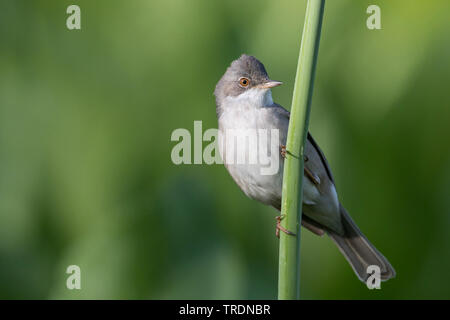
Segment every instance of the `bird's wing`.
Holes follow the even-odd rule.
[[[321,159],[321,161],[326,171],[329,178],[334,185],[334,178],[333,178],[331,170],[327,161],[324,154],[318,145],[315,141],[310,133],[308,132],[307,140],[308,138],[308,140],[314,148],[319,155]]]
[[[322,164],[325,169],[329,179],[334,185],[334,179],[331,170],[327,161],[324,154],[309,132],[308,131],[307,139],[311,144],[319,156]],[[276,110],[280,115],[285,116],[288,120],[290,117],[290,112],[285,109],[280,105],[276,104],[274,104]],[[304,166],[307,166],[306,162]]]
[[[322,151],[308,132],[305,148],[304,174],[307,179],[304,183],[303,192],[304,215],[308,217],[320,225],[321,228],[325,227],[327,229],[332,230],[339,234],[343,234],[341,219],[341,215],[339,209],[339,202],[335,188],[332,173],[327,161]],[[289,119],[290,113],[282,107],[277,105],[276,110],[279,116],[283,116]]]

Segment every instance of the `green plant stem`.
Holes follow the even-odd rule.
[[[302,203],[302,183],[304,166],[303,161],[304,147],[308,130],[309,116],[313,90],[313,86],[323,15],[325,0],[308,0],[295,82],[286,148],[287,152],[284,164],[284,175],[282,193],[282,226],[288,230],[296,233],[296,237],[280,231],[279,264],[279,276],[278,299],[299,299],[300,279],[300,250]]]

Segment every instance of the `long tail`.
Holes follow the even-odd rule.
[[[396,276],[396,272],[389,262],[369,241],[362,233],[353,221],[347,211],[341,205],[341,215],[345,233],[343,236],[333,232],[334,231],[327,231],[328,234],[336,244],[349,263],[360,280],[365,282],[370,275],[366,272],[369,265],[375,265],[379,266],[381,274],[381,280],[385,281]]]

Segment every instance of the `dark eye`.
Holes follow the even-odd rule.
[[[246,87],[250,84],[250,80],[247,78],[244,77],[240,78],[239,82],[242,87]]]

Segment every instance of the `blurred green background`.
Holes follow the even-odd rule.
[[[217,127],[213,89],[229,64],[243,52],[257,56],[265,65],[271,77],[286,84],[273,90],[274,100],[289,109],[291,99],[306,1],[210,1],[206,0],[60,1],[1,0],[0,11],[0,298],[63,299],[198,299],[273,299],[277,297],[278,241],[274,234],[276,210],[248,199],[235,184],[222,165],[174,165],[171,161],[171,132],[178,127],[193,130],[193,120],[203,120],[203,130]],[[310,129],[330,161],[342,202],[371,241],[387,256],[397,271],[397,278],[382,284],[381,290],[369,290],[357,278],[330,239],[317,237],[304,229],[302,233],[302,297],[306,299],[390,299],[450,299],[450,106],[449,91],[450,75],[449,0],[422,1],[418,0],[371,1],[331,0],[326,4]],[[66,7],[73,3],[80,5],[82,30],[66,29]],[[367,8],[371,3],[381,6],[382,30],[366,29]],[[72,264],[81,266],[81,290],[66,289],[66,267]]]

